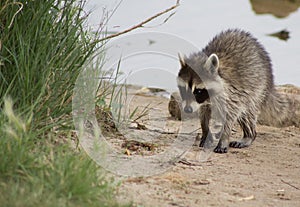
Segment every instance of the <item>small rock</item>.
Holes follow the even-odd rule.
[[[268,35],[270,36],[277,37],[279,39],[287,41],[290,37],[289,35],[289,31],[288,31],[284,29],[285,30],[281,30],[281,31],[270,34]]]
[[[175,118],[176,119],[181,120],[181,114],[183,110],[182,109],[181,99],[180,95],[176,92],[175,92],[171,94],[170,99],[168,106],[169,114],[170,112],[171,116]]]

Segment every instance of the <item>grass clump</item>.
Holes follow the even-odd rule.
[[[27,0],[18,1],[6,0],[0,2],[0,206],[116,206],[120,206],[115,202],[114,193],[116,185],[113,181],[106,178],[101,170],[85,153],[73,147],[69,138],[64,136],[64,144],[53,141],[60,139],[62,133],[68,134],[73,127],[71,123],[71,115],[72,107],[71,100],[75,82],[86,60],[96,52],[98,42],[97,34],[92,36],[85,27],[87,15],[83,10],[85,1],[68,0],[51,0],[47,1]]]
[[[17,109],[28,114],[34,113],[34,127],[39,128],[44,127],[51,128],[58,123],[67,121],[65,115],[71,112],[71,98],[75,81],[86,59],[92,55],[96,48],[97,41],[85,30],[84,25],[87,17],[83,10],[85,1],[68,0],[70,1],[56,0],[42,1],[26,0],[17,2],[10,0],[0,2],[0,32],[1,36],[0,71],[0,98],[9,95],[13,97]]]
[[[66,145],[60,145],[56,146],[50,142],[37,142],[34,136],[26,127],[27,120],[23,120],[13,112],[11,100],[6,100],[4,104],[4,108],[1,121],[6,120],[3,124],[0,131],[1,140],[0,145],[0,202],[2,206],[119,206],[114,200],[114,185],[111,180],[107,180],[103,175],[99,174],[101,172],[98,166],[82,152],[76,152]]]

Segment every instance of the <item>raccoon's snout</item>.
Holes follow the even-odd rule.
[[[193,108],[190,106],[185,106],[184,108],[184,112],[187,113],[193,113]]]

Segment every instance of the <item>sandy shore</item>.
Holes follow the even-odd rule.
[[[198,160],[202,150],[198,147],[192,147],[179,159],[173,162],[171,167],[157,175],[146,177],[125,177],[115,176],[121,183],[118,193],[118,200],[123,201],[133,201],[134,206],[156,206],[178,206],[182,207],[193,206],[246,206],[266,206],[291,207],[300,206],[300,129],[294,126],[280,127],[282,128],[262,125],[258,125],[257,130],[258,134],[256,140],[249,148],[237,149],[230,148],[227,154],[208,153],[206,159]],[[169,114],[168,109],[169,99],[162,96],[159,91],[155,92],[133,88],[129,93],[128,99],[131,111],[138,107],[137,114],[147,107],[147,114],[128,125],[130,129],[124,131],[120,130],[116,133],[106,133],[107,140],[114,145],[116,149],[120,151],[130,158],[139,156],[145,157],[169,151],[168,146],[178,147],[172,145],[180,132],[188,137],[194,138],[199,127],[198,120],[187,123],[177,120]],[[240,129],[236,127],[231,138],[236,140],[242,136]],[[283,93],[291,93],[291,90],[284,88]],[[291,96],[295,98],[297,93],[293,92]]]

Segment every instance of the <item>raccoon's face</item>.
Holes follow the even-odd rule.
[[[179,56],[181,67],[177,78],[177,82],[179,90],[183,103],[184,112],[189,113],[191,113],[197,110],[202,103],[209,102],[209,90],[204,83],[200,77],[208,79],[207,78],[207,74],[203,73],[202,72],[200,76],[199,68],[193,69]],[[216,64],[215,63],[210,61],[212,61],[211,56],[207,59],[206,57],[204,60],[198,59],[199,63],[197,63],[201,69],[208,66],[207,64],[210,63]],[[216,54],[212,58],[214,58],[213,61],[217,61],[216,63],[218,65],[218,61]],[[211,65],[209,65],[209,70],[210,68],[211,70]],[[219,66],[217,65],[216,65],[217,68]]]
[[[196,79],[191,78],[194,76],[190,76],[191,74],[188,76],[179,74],[178,79],[177,77],[177,82],[179,90],[183,103],[184,112],[187,113],[192,113],[193,111],[197,111],[200,105],[201,104],[207,101],[209,101],[209,96],[208,92],[203,83],[198,83],[197,85]],[[182,70],[180,71],[185,71],[187,68]]]

